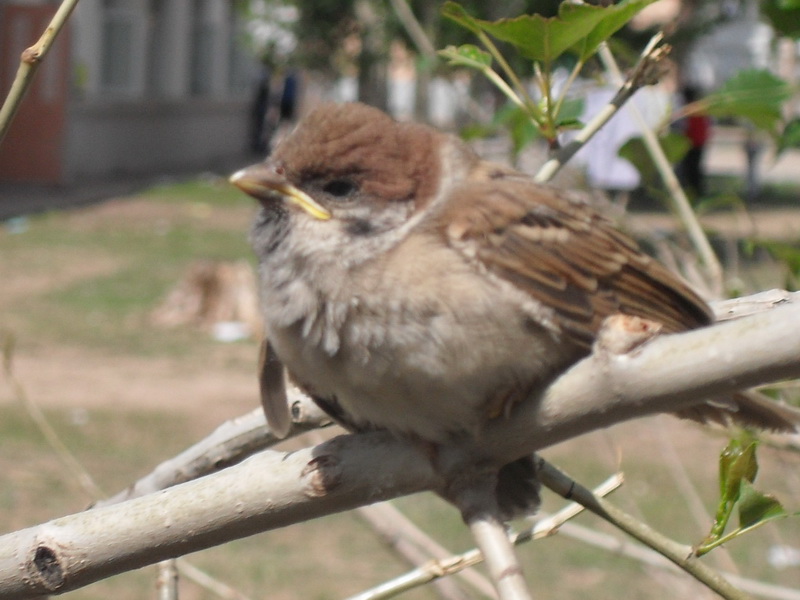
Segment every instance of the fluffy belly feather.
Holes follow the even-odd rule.
[[[431,441],[444,441],[454,436],[479,436],[482,424],[489,418],[504,414],[505,408],[497,403],[518,401],[537,389],[540,384],[530,373],[552,372],[552,367],[563,365],[569,360],[550,337],[516,322],[510,305],[476,306],[476,298],[462,299],[455,305],[428,306],[425,310],[398,305],[393,313],[381,317],[358,302],[348,301],[345,308],[320,307],[314,314],[314,322],[303,321],[287,326],[269,326],[269,335],[274,348],[296,381],[315,395],[336,402],[351,421],[359,427],[382,428],[401,435],[411,435]],[[481,339],[480,345],[467,341]],[[335,316],[336,323],[327,323]],[[326,330],[335,327],[335,333]]]

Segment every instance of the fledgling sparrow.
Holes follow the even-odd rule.
[[[310,113],[265,162],[237,172],[230,180],[263,204],[252,231],[252,242],[260,263],[261,291],[268,343],[263,352],[261,383],[268,420],[279,436],[286,433],[291,421],[282,391],[282,367],[335,418],[354,430],[378,428],[440,444],[457,437],[477,438],[488,419],[500,418],[588,353],[605,318],[620,313],[658,322],[667,333],[709,325],[713,316],[704,301],[674,274],[640,251],[636,243],[583,202],[506,167],[483,161],[462,140],[422,125],[397,122],[379,110],[360,104],[324,105]],[[791,416],[759,400],[740,400],[732,406],[703,404],[683,415],[703,420],[732,420],[778,429],[791,427]]]

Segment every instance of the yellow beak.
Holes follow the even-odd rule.
[[[238,171],[231,176],[229,180],[232,184],[261,202],[266,202],[272,200],[276,194],[298,206],[313,217],[319,220],[327,220],[331,219],[331,213],[323,207],[307,194],[289,183],[272,168],[265,164],[258,164]]]

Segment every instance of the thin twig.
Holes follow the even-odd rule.
[[[384,542],[391,550],[408,562],[411,566],[418,567],[430,562],[431,554],[416,543],[420,541],[429,549],[433,546],[437,553],[444,550],[416,526],[389,502],[383,502],[358,508],[356,512]],[[442,599],[449,600],[455,598],[460,600],[468,597],[453,579],[438,579],[431,582]],[[464,579],[468,579],[474,587],[491,598],[496,598],[491,583],[478,571],[464,571],[458,572]]]
[[[361,517],[389,548],[412,566],[418,567],[430,561],[430,557],[445,558],[453,555],[418,527],[390,502],[380,502],[357,508],[356,512]],[[496,597],[491,583],[481,574],[470,568],[459,573],[463,581],[482,593],[492,598]],[[434,583],[438,594],[445,599],[461,599],[465,597],[463,590],[452,580],[439,580]],[[320,432],[314,430],[307,435],[308,440],[315,444],[323,443],[324,439]]]
[[[600,532],[573,522],[568,522],[559,527],[560,534],[604,550],[615,555],[624,556],[648,566],[679,573],[681,570],[657,551],[626,538],[621,538],[611,534]],[[731,573],[723,572],[723,574],[731,583],[752,594],[776,600],[800,600],[800,590],[792,589],[739,576]]]
[[[275,437],[267,426],[262,408],[258,409],[222,424],[211,434],[177,455],[161,463],[150,473],[112,497],[97,503],[96,507],[109,505],[164,489],[231,466],[257,452],[273,446],[282,440]],[[330,424],[330,418],[315,405],[312,400],[295,389],[290,389],[289,393],[293,422],[288,438]]]
[[[560,95],[552,112],[555,116],[559,114],[564,103],[567,98],[569,90],[572,86],[579,75],[584,65],[583,61],[577,61],[561,89]]]
[[[176,563],[176,559],[168,559],[157,564],[158,574],[156,582],[158,600],[178,600],[178,571]]]
[[[506,532],[505,526],[499,514],[499,509],[494,506],[488,509],[465,519],[478,547],[483,555],[491,577],[497,589],[500,600],[533,600],[530,592],[513,545]],[[489,487],[486,496],[494,500],[494,487]]]
[[[14,336],[9,332],[3,332],[3,370],[14,395],[27,411],[47,443],[69,472],[71,472],[84,492],[93,500],[104,497],[104,493],[91,475],[69,449],[53,427],[36,401],[28,395],[23,385],[16,377],[13,367],[13,362],[15,342]]]
[[[436,49],[428,37],[424,29],[420,24],[408,4],[407,0],[390,0],[390,3],[396,15],[404,27],[420,53],[429,59],[435,60],[437,57]]]
[[[20,105],[26,93],[32,82],[34,74],[49,51],[57,36],[63,28],[69,16],[77,4],[78,0],[64,0],[59,7],[45,31],[36,43],[22,52],[19,67],[14,80],[4,103],[0,109],[0,144],[1,144]]]
[[[419,587],[437,579],[457,573],[481,563],[483,559],[481,552],[476,548],[464,553],[433,561],[424,566],[409,572],[350,598],[349,600],[384,600],[395,596],[402,592]],[[557,533],[564,524],[586,509],[576,502],[571,502],[554,514],[539,520],[531,527],[521,531],[513,536],[513,544],[518,545],[534,540],[542,539]],[[618,488],[623,482],[622,474],[614,474],[592,491],[599,496],[605,496]]]
[[[593,117],[578,133],[575,137],[566,144],[549,160],[542,166],[534,177],[536,181],[543,183],[551,180],[567,161],[571,159],[601,127],[605,125],[634,94],[637,90],[648,82],[647,74],[652,64],[663,58],[663,49],[657,46],[661,36],[654,36],[642,53],[632,73],[626,81],[621,78],[617,83],[620,87],[614,98]]]
[[[744,600],[750,597],[734,586],[719,573],[707,566],[696,557],[691,547],[676,542],[664,536],[620,509],[603,498],[597,496],[589,490],[568,477],[556,468],[539,458],[538,472],[543,485],[565,498],[577,501],[589,510],[664,556],[712,590],[727,600]]]
[[[521,105],[530,116],[534,118],[537,122],[541,120],[543,116],[538,106],[531,97],[526,87],[521,81],[514,70],[510,66],[503,55],[485,32],[480,31],[476,34],[484,46],[490,53],[506,75],[516,90],[513,96],[519,98]],[[489,68],[490,72],[494,73],[496,77],[492,79],[493,83],[502,89],[507,96],[513,99],[511,95],[503,87],[498,84],[498,80],[503,83],[506,83],[499,75]]]
[[[662,148],[654,131],[648,126],[636,105],[631,105],[628,109],[640,128],[644,143],[654,162],[672,198],[675,209],[702,261],[705,266],[710,283],[712,295],[719,298],[722,294],[723,286],[723,271],[720,263],[681,186],[673,169]],[[599,46],[599,55],[614,84],[621,84],[624,79],[613,55],[605,42]]]
[[[209,591],[215,594],[224,600],[251,600],[251,597],[245,595],[201,570],[184,558],[177,558],[177,564],[180,575]]]
[[[712,519],[690,477],[684,464],[675,448],[675,438],[667,435],[666,431],[657,424],[651,428],[655,430],[653,434],[659,445],[659,454],[667,470],[671,475],[696,524],[700,531],[707,529],[711,523]],[[729,551],[725,547],[721,547],[714,553],[715,559],[719,561],[717,566],[738,573],[739,569]]]

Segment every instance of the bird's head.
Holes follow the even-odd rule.
[[[426,206],[440,193],[442,162],[440,151],[442,142],[448,137],[427,126],[398,122],[379,110],[359,103],[321,105],[303,119],[294,131],[285,138],[266,161],[240,170],[231,177],[232,183],[258,200],[267,212],[274,211],[286,213],[294,220],[310,220],[345,229],[352,235],[371,236],[396,228]]]

